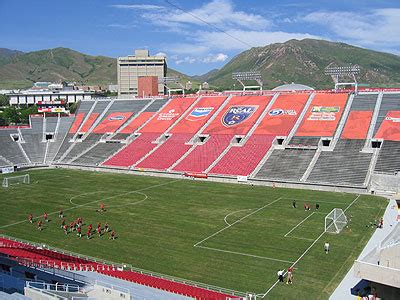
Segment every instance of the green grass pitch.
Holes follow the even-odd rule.
[[[387,204],[386,199],[370,196],[349,194],[231,184],[169,178],[152,177],[58,169],[29,170],[31,184],[0,189],[0,233],[120,263],[127,263],[139,268],[239,291],[263,294],[275,283],[277,271],[288,267],[301,257],[296,266],[293,285],[278,284],[267,294],[270,299],[302,298],[307,299],[327,299],[351,266],[373,232],[372,228],[365,226],[381,216]],[[119,237],[114,242],[106,235],[99,237],[95,234],[92,240],[80,239],[74,234],[65,235],[59,226],[58,210],[63,208],[68,222],[82,215],[85,224],[109,223]],[[347,209],[348,225],[340,234],[321,234],[324,229],[324,216],[334,208]],[[51,220],[41,232],[27,221],[28,214],[39,215],[48,212]],[[326,256],[322,247],[327,240],[331,246],[331,252]],[[103,213],[96,212],[100,202],[105,202],[107,211]],[[312,211],[304,211],[303,202],[311,203]],[[292,208],[292,199],[297,199],[297,209]],[[320,204],[320,210],[313,209],[316,203]],[[86,225],[82,232],[86,234]]]

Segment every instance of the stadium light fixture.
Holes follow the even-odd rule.
[[[252,89],[256,88],[260,90],[262,90],[263,82],[261,73],[256,71],[250,71],[246,72],[236,72],[232,73],[232,79],[237,80],[243,87],[243,91],[245,91],[248,89]],[[257,85],[248,86],[243,83],[243,81],[249,81],[251,80],[255,81],[259,84]]]
[[[174,92],[181,91],[184,97],[185,93],[184,90],[186,89],[185,88],[181,81],[180,77],[176,76],[170,76],[168,77],[161,77],[158,79],[158,83],[163,85],[167,90],[168,92],[168,96],[171,96],[171,93]],[[174,86],[176,87],[172,87],[171,87],[171,85]],[[179,87],[177,89],[176,85],[177,86]]]
[[[335,84],[335,90],[338,90],[339,86],[350,85],[354,85],[356,94],[358,90],[358,84],[356,75],[360,75],[360,66],[356,65],[348,65],[350,66],[332,67],[329,66],[325,68],[325,75],[331,76]],[[353,82],[340,82],[340,78],[343,76],[349,76],[353,78]]]

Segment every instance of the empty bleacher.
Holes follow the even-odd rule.
[[[210,173],[216,174],[239,175],[246,176],[250,175],[255,168],[269,150],[275,137],[276,136],[264,135],[252,135],[246,142],[243,146],[239,147],[232,146],[229,150],[222,158],[210,171]]]
[[[389,111],[400,111],[400,94],[394,94],[390,93],[388,94],[384,94],[382,100],[378,116],[376,122],[374,131],[374,135],[376,134]]]
[[[360,152],[364,146],[365,140],[359,139],[360,140],[342,139],[336,143],[334,151],[322,151],[307,180],[307,181],[312,182],[329,183],[338,184],[355,185],[362,186],[367,176],[372,157],[372,153],[364,153]]]
[[[376,104],[378,95],[377,93],[367,94],[360,94],[362,93],[355,95],[350,109],[352,111],[374,111]]]
[[[270,156],[262,166],[255,176],[258,179],[287,180],[292,181],[299,181],[304,174],[311,161],[315,154],[316,150],[304,149],[295,148],[297,149],[275,149]]]
[[[173,170],[178,171],[183,171],[204,172],[218,157],[223,151],[227,148],[234,136],[230,134],[220,134],[209,136],[205,143],[197,145],[186,157],[173,168]]]
[[[379,152],[379,155],[376,163],[375,170],[377,172],[389,173],[393,174],[399,172],[400,172],[400,141],[386,141],[386,139],[383,143]]]
[[[193,135],[189,133],[190,134],[173,134],[154,152],[149,156],[137,165],[136,167],[141,168],[155,169],[162,170],[166,170],[185,153],[191,148],[191,145],[184,144],[191,139]]]
[[[308,137],[294,136],[290,141],[290,145],[294,146],[298,146],[300,147],[304,146],[309,147],[314,147],[318,146],[320,139],[320,137]]]
[[[22,136],[25,143],[21,143],[22,146],[25,152],[28,156],[31,162],[35,164],[40,164],[44,163],[44,158],[46,146],[46,142],[43,141],[43,117],[30,117],[31,124],[31,128],[21,129]]]
[[[76,164],[94,166],[98,165],[120,149],[126,145],[121,143],[107,142],[100,142],[92,148],[80,156],[70,162]]]
[[[53,140],[48,142],[49,143],[47,152],[46,161],[47,162],[51,162],[54,160],[57,153],[67,136],[69,130],[75,118],[71,117],[60,117],[59,122],[58,129],[55,133],[53,137]],[[69,145],[66,141],[65,146]],[[69,137],[72,138],[72,136]]]
[[[10,135],[12,134],[14,135],[18,135],[18,131],[15,129],[1,129],[0,132],[0,156],[4,157],[15,165],[27,164],[29,163],[25,157],[18,144],[18,142],[14,141]]]

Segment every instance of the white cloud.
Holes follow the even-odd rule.
[[[250,48],[246,44],[250,44],[254,47],[260,46],[264,46],[272,43],[276,43],[285,42],[291,39],[320,38],[318,36],[309,34],[297,33],[291,33],[279,31],[257,31],[235,30],[230,30],[226,32],[244,42],[245,44],[233,39],[229,36],[221,32],[203,32],[199,34],[199,38],[198,42],[203,45],[208,45],[208,47],[212,49],[231,50],[242,50]]]
[[[223,53],[219,53],[214,55],[209,55],[201,60],[204,63],[208,63],[223,62],[227,60],[228,57],[229,56]]]
[[[389,8],[387,9],[378,9],[363,13],[349,12],[326,12],[322,11],[310,13],[302,18],[302,20],[308,22],[325,26],[326,27],[339,37],[347,39],[361,45],[369,46],[381,44],[395,44],[400,45],[400,8]]]
[[[249,28],[260,29],[265,28],[271,25],[271,22],[260,15],[249,13],[235,9],[231,1],[227,0],[214,0],[205,4],[199,8],[194,9],[186,13],[178,9],[169,11],[168,13],[148,13],[143,15],[143,17],[156,24],[176,29],[186,25],[209,26],[211,25],[223,29],[234,27]]]
[[[167,54],[164,52],[159,52],[154,55],[156,56],[160,56],[167,57]]]
[[[114,5],[109,5],[112,7],[121,9],[140,10],[155,10],[164,9],[164,7],[162,6],[147,4],[133,4],[129,5],[121,4],[116,4]]]
[[[127,29],[135,28],[139,27],[135,24],[124,24],[114,23],[112,24],[108,24],[107,27],[114,28]]]

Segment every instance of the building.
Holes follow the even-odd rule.
[[[146,76],[142,77],[138,77],[138,97],[156,96],[159,94],[158,87],[158,77],[156,76]]]
[[[95,92],[88,91],[76,90],[60,90],[55,91],[47,90],[24,90],[24,91],[9,93],[8,95],[10,100],[9,101],[10,105],[25,105],[38,104],[38,102],[45,102],[59,100],[64,100],[65,102],[72,103],[77,102],[81,100],[90,100]]]
[[[166,57],[162,56],[150,56],[148,50],[135,50],[135,55],[129,55],[125,57],[119,57],[117,63],[118,91],[118,96],[125,97],[142,96],[138,94],[138,77],[157,76],[158,78],[165,77],[167,72],[167,66]],[[162,84],[158,84],[158,94],[164,94],[164,88]]]

